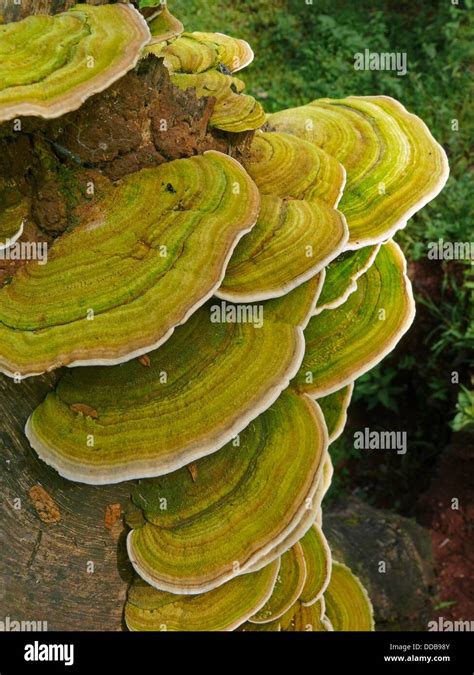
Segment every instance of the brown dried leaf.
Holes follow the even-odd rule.
[[[61,516],[59,508],[55,502],[43,487],[39,484],[30,488],[29,495],[37,512],[40,519],[47,524],[53,524],[57,523],[61,520]]]
[[[94,419],[98,419],[98,414],[96,410],[86,404],[77,403],[70,405],[70,409],[74,412],[83,414]]]
[[[143,355],[138,359],[141,364],[146,367],[150,367],[151,365],[150,357],[147,355]]]
[[[198,470],[197,465],[196,463],[192,463],[188,465],[187,464],[187,469],[188,469],[191,475],[193,482],[196,482],[198,474]]]
[[[106,506],[105,515],[105,527],[111,531],[116,523],[120,520],[122,511],[120,502],[119,503],[111,504]]]

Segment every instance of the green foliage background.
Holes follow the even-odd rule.
[[[464,240],[472,213],[469,207],[468,191],[472,186],[472,173],[469,169],[469,145],[474,135],[474,120],[468,109],[472,101],[472,67],[474,53],[472,0],[461,2],[457,7],[448,0],[315,0],[310,5],[304,0],[210,0],[170,0],[170,8],[184,23],[187,30],[218,31],[246,39],[255,50],[255,62],[241,74],[250,93],[260,98],[269,112],[302,104],[316,98],[384,94],[396,97],[410,110],[420,115],[449,153],[452,172],[449,187],[438,200],[419,215],[416,230],[412,226],[407,236],[412,256],[419,257],[425,253],[424,242],[442,237],[449,240]],[[388,71],[358,71],[353,68],[354,54],[367,48],[379,52],[403,51],[408,55],[408,74],[403,77]],[[459,131],[452,131],[452,119],[459,121]]]
[[[469,378],[469,356],[473,343],[472,295],[473,285],[471,264],[438,262],[426,267],[427,242],[440,240],[468,242],[472,239],[473,207],[473,172],[471,148],[474,131],[472,110],[474,47],[474,0],[416,0],[234,0],[169,0],[170,10],[184,22],[186,30],[218,31],[246,39],[255,51],[255,62],[240,74],[250,93],[259,98],[269,112],[296,106],[317,98],[383,94],[397,98],[411,111],[422,117],[448,153],[452,174],[443,193],[410,221],[408,228],[396,235],[411,262],[412,272],[424,278],[434,273],[434,280],[418,295],[420,331],[414,327],[416,345],[411,350],[397,351],[357,383],[354,397],[374,426],[380,417],[381,428],[402,428],[414,399],[420,401],[418,416],[408,422],[412,445],[419,453],[408,453],[403,459],[399,488],[409,489],[407,476],[416,476],[435,460],[440,449],[448,442],[455,416],[455,429],[465,428],[466,398],[472,388]],[[377,52],[407,52],[408,72],[405,76],[385,71],[358,71],[354,69],[354,54],[367,49]],[[343,465],[352,459],[355,451],[346,433],[344,438],[333,448]],[[450,382],[452,370],[459,370],[462,388]]]

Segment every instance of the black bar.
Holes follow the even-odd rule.
[[[474,672],[472,632],[353,633],[133,633],[11,632],[0,634],[0,675],[20,675],[39,671],[45,673],[101,673],[124,672],[127,667],[133,675],[144,673],[156,675],[164,671],[183,672],[189,667],[194,672],[206,673],[217,668],[223,675],[238,668],[253,674],[262,667],[262,673],[268,673],[274,665],[280,672],[289,667],[291,675],[306,671],[310,675],[327,672],[360,674],[371,673],[414,673],[470,675]],[[70,666],[58,661],[27,661],[24,657],[45,655],[54,658],[55,652],[40,645],[73,645],[73,652],[57,649],[56,655],[73,661]]]

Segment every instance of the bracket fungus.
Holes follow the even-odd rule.
[[[183,33],[184,27],[181,21],[172,15],[167,6],[166,2],[155,2],[151,4],[152,7],[159,5],[152,13],[148,19],[148,23],[151,34],[151,38],[149,44],[151,45],[172,40]]]
[[[245,83],[232,75],[252,62],[254,55],[249,45],[245,41],[217,33],[185,33],[167,43],[168,35],[155,36],[144,52],[145,56],[150,53],[163,59],[164,64],[170,73],[172,84],[184,90],[193,90],[198,97],[212,97],[214,101],[213,110],[210,119],[210,126],[220,130],[235,133],[258,129],[265,123],[266,116],[262,106],[255,98],[244,93]]]
[[[300,541],[306,566],[306,576],[305,583],[299,596],[299,601],[304,605],[309,606],[317,602],[321,597],[325,591],[329,583],[331,576],[332,560],[329,546],[320,527],[315,523],[308,531]]]
[[[280,631],[291,632],[363,631],[374,631],[373,609],[366,591],[360,581],[346,565],[333,561],[329,566],[328,572],[324,582],[324,592],[310,602],[305,601],[305,584],[303,591],[291,606],[273,620],[255,625],[254,617],[250,618],[248,623],[244,624],[240,630],[253,630],[258,629],[276,632]],[[277,580],[273,593],[276,597],[281,593]],[[261,613],[272,601],[273,594],[260,611]]]
[[[306,581],[306,565],[305,558],[301,544],[297,543],[280,557],[280,567],[274,589],[270,597],[264,605],[255,614],[250,617],[249,622],[257,624],[263,624],[275,621],[285,614],[300,596]]]
[[[236,302],[245,302],[262,300],[283,295],[319,272],[344,249],[349,235],[345,217],[335,208],[345,181],[345,171],[338,162],[311,144],[286,134],[257,132],[250,148],[250,158],[243,164],[259,189],[261,196],[261,210],[254,229],[240,241],[229,262],[222,285],[216,293],[219,297]]]
[[[231,74],[248,66],[253,60],[254,56],[250,45],[243,40],[234,38],[218,33],[191,32],[183,34],[171,43],[155,45],[153,40],[145,51],[163,57],[165,66],[173,73],[200,73],[213,68],[225,67]]]
[[[326,615],[335,631],[369,631],[374,629],[373,614],[373,609],[367,592],[360,581],[345,564],[333,562],[331,579],[325,594],[326,610]]]
[[[289,389],[280,396],[274,405],[261,415],[239,436],[240,447],[231,442],[222,449],[197,463],[198,480],[194,483],[186,470],[141,484],[134,492],[134,501],[143,511],[145,522],[130,533],[128,540],[129,554],[136,571],[150,584],[161,589],[179,593],[197,593],[209,590],[237,575],[254,568],[264,555],[264,566],[280,555],[275,545],[282,542],[300,521],[318,485],[327,439],[324,421],[317,405]],[[168,508],[163,511],[163,498]],[[287,463],[288,454],[292,461]]]
[[[179,160],[131,174],[101,200],[87,208],[80,226],[58,239],[51,248],[46,266],[35,262],[21,269],[9,285],[0,290],[0,370],[9,375],[25,377],[62,366],[121,363],[155,348],[167,340],[177,325],[182,323],[209,298],[220,284],[227,261],[240,237],[253,226],[259,210],[259,195],[254,183],[236,161],[220,153],[210,151],[201,156]]]
[[[326,310],[312,317],[305,331],[306,349],[302,365],[296,378],[297,388],[315,396],[322,397],[332,393],[352,382],[380,362],[395,346],[411,325],[415,314],[415,305],[410,282],[406,273],[406,261],[398,245],[391,241],[381,247],[373,264],[359,280],[357,289],[343,305],[333,310]]]
[[[40,116],[46,118],[55,118],[80,107],[85,100],[94,94],[103,91],[135,66],[139,59],[141,50],[150,41],[150,33],[146,21],[131,5],[121,4],[96,7],[80,3],[67,12],[52,17],[41,15],[30,16],[21,21],[0,26],[0,122],[23,116]]]
[[[308,606],[298,602],[290,611],[287,618],[287,622],[282,629],[286,632],[326,632],[333,628],[325,622],[324,609],[324,602],[318,602]]]
[[[95,173],[105,172],[104,189],[77,209],[78,222],[52,243],[46,266],[29,260],[0,289],[0,372],[19,379],[69,366],[29,418],[24,432],[40,458],[67,479],[96,486],[136,479],[126,517],[128,554],[136,574],[125,604],[125,625],[136,631],[293,631],[374,630],[372,606],[358,578],[345,566],[334,562],[322,529],[322,504],[334,471],[328,446],[343,432],[355,380],[392,350],[413,321],[415,308],[404,255],[391,236],[446,183],[447,158],[422,121],[394,100],[383,96],[325,99],[268,116],[233,74],[251,63],[254,54],[247,42],[218,33],[190,32],[157,0],[139,2],[149,24],[130,4],[80,5],[53,17],[40,15],[0,27],[0,123],[18,116],[59,117],[76,109],[88,98],[126,76],[106,93],[108,111],[133,79],[137,92],[151,92],[171,110],[192,99],[193,104],[158,152],[144,124],[135,120],[138,157],[115,173],[94,164]],[[36,220],[26,180],[15,194],[2,189],[0,203],[0,250],[20,236],[23,223]],[[88,120],[99,96],[68,117],[64,126],[97,135]],[[183,149],[183,127],[191,127],[198,106],[200,134],[207,140]],[[87,163],[42,141],[42,154],[55,151],[53,166]],[[42,134],[52,123],[36,119]],[[128,109],[119,127],[127,132]]]
[[[193,89],[198,97],[211,97],[215,98],[214,108],[210,119],[210,125],[220,130],[235,133],[259,129],[265,121],[265,113],[260,103],[251,96],[243,93],[245,86],[242,80],[215,69],[211,69],[201,73],[172,73],[171,78],[172,83],[181,89]]]
[[[346,179],[346,171],[339,161],[313,144],[285,133],[267,132],[260,131],[255,134],[248,157],[244,159],[244,165],[249,174],[258,185],[262,194],[277,194],[288,198],[312,200],[319,199],[331,207],[337,207],[343,191]]]
[[[330,443],[334,442],[342,433],[346,424],[347,418],[347,412],[351,399],[354,387],[354,383],[349,383],[348,385],[326,396],[316,399],[323,413],[327,427]]]
[[[322,502],[331,482],[332,472],[332,464],[326,447],[321,460],[321,470],[318,477],[316,489],[311,497],[306,500],[305,507],[298,521],[294,523],[292,527],[284,539],[275,544],[255,563],[250,568],[251,571],[256,571],[262,568],[277,557],[282,555],[303,538],[315,523],[320,524],[320,515]]]
[[[286,296],[260,305],[239,306],[211,301],[201,308],[157,351],[149,354],[150,367],[145,368],[137,359],[120,366],[76,369],[64,376],[56,388],[34,412],[27,423],[27,436],[40,457],[67,478],[91,484],[102,484],[168,473],[217,450],[247,426],[250,421],[271,405],[296,373],[302,361],[304,349],[303,330],[314,308],[320,280],[316,277]],[[92,417],[70,407],[77,404],[95,412]]]
[[[369,268],[373,263],[381,245],[375,245],[366,247],[353,251],[345,251],[334,260],[329,263],[325,269],[326,274],[324,284],[318,302],[315,315],[326,309],[335,309],[344,303],[348,298],[357,288],[357,281]]]
[[[125,611],[125,620],[128,628],[133,631],[234,631],[267,602],[273,591],[280,565],[279,559],[276,561],[258,572],[239,576],[206,593],[198,595],[182,595],[169,593],[155,589],[140,579],[136,580],[129,591]]]
[[[281,624],[279,620],[274,621],[276,622],[271,622],[260,624],[249,622],[242,624],[238,631],[243,632],[281,632]]]
[[[330,488],[334,472],[334,468],[330,453],[327,451],[323,467],[322,475],[315,498],[315,502],[320,505],[316,521],[317,524],[321,525],[322,519],[322,501]]]
[[[285,632],[322,632],[326,630],[321,623],[324,616],[325,607],[323,597],[321,600],[310,606],[305,606],[298,600],[286,613],[280,620],[280,631]]]
[[[195,39],[206,45],[210,44],[217,50],[218,56],[218,63],[224,66],[232,73],[240,71],[250,65],[254,59],[254,53],[250,45],[244,40],[237,38],[231,37],[221,33],[195,32],[189,34]]]
[[[21,236],[24,230],[24,224],[29,212],[29,205],[27,200],[20,200],[19,203],[6,208],[0,211],[0,250],[6,249],[12,246]]]
[[[366,631],[374,630],[373,608],[366,591],[360,581],[346,565],[332,561],[329,548],[318,526],[313,526],[299,544],[305,562],[306,580],[304,584],[300,584],[300,594],[295,592],[297,573],[297,553],[294,547],[281,558],[280,569],[272,595],[262,608],[242,626],[240,630],[264,630],[274,632],[282,631],[289,632]],[[278,581],[288,577],[286,595]],[[279,603],[282,611],[275,611],[273,618],[271,609]],[[292,596],[295,598],[292,604],[283,602]],[[285,556],[287,569],[283,571]]]
[[[428,128],[420,118],[408,112],[398,101],[386,96],[352,97],[338,100],[328,99],[317,100],[310,104],[270,115],[269,124],[277,130],[295,134],[316,144],[338,159],[346,167],[348,180],[340,206],[348,221],[350,232],[349,248],[354,249],[381,242],[393,236],[398,229],[405,227],[408,219],[439,193],[446,183],[449,173],[448,161],[444,150],[433,138]]]

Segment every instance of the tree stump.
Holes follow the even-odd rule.
[[[388,511],[375,509],[356,498],[352,497],[341,501],[324,512],[323,528],[330,544],[334,559],[346,563],[364,584],[374,607],[376,630],[428,630],[428,623],[433,613],[432,600],[434,581],[434,569],[430,534],[413,520]]]

